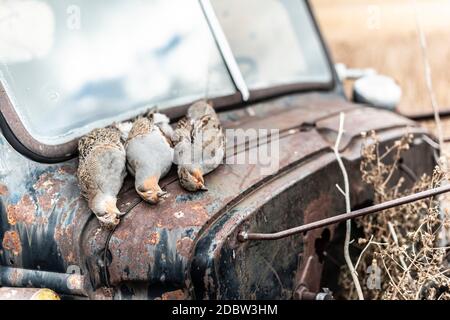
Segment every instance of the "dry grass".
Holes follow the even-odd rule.
[[[450,271],[446,258],[447,248],[440,247],[442,230],[448,230],[450,223],[450,217],[448,212],[440,212],[440,202],[433,198],[422,200],[387,210],[375,215],[369,215],[356,219],[357,224],[362,228],[364,237],[358,240],[358,244],[362,252],[355,267],[360,278],[374,280],[366,282],[373,284],[364,286],[364,295],[366,299],[409,300],[425,299],[434,300],[450,299]],[[430,177],[425,175],[419,178],[411,188],[404,189],[404,178],[395,178],[403,151],[408,150],[413,137],[407,134],[392,146],[384,150],[380,146],[377,136],[373,132],[368,136],[362,151],[361,173],[363,181],[374,189],[374,203],[380,203],[409,194],[436,187],[447,181],[448,175],[438,165]],[[341,274],[341,285],[344,290],[343,296],[348,299],[356,299],[353,282],[346,267]],[[378,281],[379,288],[375,287]]]
[[[321,27],[335,61],[344,63],[350,67],[361,68],[370,67],[397,80],[403,89],[403,99],[398,109],[407,115],[433,111],[425,83],[424,69],[412,0],[311,0]],[[439,233],[443,226],[450,228],[450,218],[446,211],[443,221],[440,215],[439,202],[434,199],[427,199],[388,210],[376,215],[371,215],[358,219],[357,224],[364,230],[364,237],[358,242],[362,253],[355,266],[360,279],[366,279],[366,270],[381,270],[381,290],[370,290],[365,286],[364,296],[368,299],[450,299],[450,274],[445,256],[447,250],[439,247]],[[446,173],[438,166],[432,176],[423,176],[410,188],[405,191],[403,178],[393,181],[402,152],[408,149],[411,137],[407,135],[388,150],[380,150],[376,135],[371,133],[363,150],[361,169],[364,181],[374,189],[374,202],[378,203],[437,186],[448,181]],[[450,110],[450,78],[448,72],[450,68],[450,47],[447,40],[450,35],[450,0],[417,0],[419,16],[428,42],[428,56],[431,67],[435,93],[441,110]],[[341,284],[345,291],[344,297],[352,299],[357,298],[353,282],[347,268],[341,274]],[[445,136],[450,138],[450,119],[443,122]],[[424,124],[432,130],[435,124],[431,121]],[[346,92],[350,92],[351,84],[346,84]]]
[[[375,68],[378,72],[391,76],[399,82],[403,90],[403,98],[399,108],[402,113],[413,114],[432,111],[431,103],[426,89],[422,59],[416,26],[413,6],[411,0],[311,0],[313,7],[321,28],[335,61],[344,63],[351,67],[365,68],[370,67]],[[441,110],[450,110],[450,46],[448,42],[450,34],[450,0],[417,0],[420,18],[427,38],[429,59],[432,70],[434,88]],[[450,119],[442,119],[444,137],[450,138]],[[432,130],[436,129],[432,121],[425,125]],[[349,94],[351,82],[345,86]],[[450,144],[446,144],[446,149],[450,150]]]
[[[351,67],[374,67],[378,72],[391,76],[397,80],[403,89],[404,96],[400,106],[401,111],[407,113],[415,113],[432,110],[425,86],[423,67],[412,1],[408,0],[312,0],[316,15],[335,61],[344,63]],[[428,41],[430,62],[432,70],[435,89],[441,109],[450,109],[450,78],[448,74],[450,67],[450,47],[447,41],[450,35],[450,1],[444,0],[418,0],[419,13]]]

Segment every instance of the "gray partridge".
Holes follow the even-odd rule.
[[[130,131],[133,125],[133,122],[131,121],[123,121],[125,122],[114,123],[113,126],[119,130],[121,134],[121,141],[123,141],[125,143],[128,137]]]
[[[178,166],[178,174],[180,183],[182,187],[189,191],[207,190],[204,180],[204,176],[218,167],[222,162],[225,151],[225,144],[223,130],[221,126],[220,121],[215,111],[211,105],[204,101],[199,101],[189,107],[186,118],[179,121],[173,135],[174,151],[174,161]]]
[[[169,120],[165,115],[158,113],[150,113],[149,115],[137,118],[134,122],[125,145],[127,156],[127,163],[129,171],[135,176],[135,189],[142,199],[151,204],[155,204],[167,194],[159,187],[159,180],[165,176],[170,171],[173,160],[173,150],[170,138],[173,131],[169,124]]]
[[[88,135],[81,138],[78,145],[79,153],[78,181],[82,194],[88,202],[88,206],[97,217],[101,225],[106,228],[112,228],[120,222],[119,218],[122,214],[117,207],[117,197],[127,173],[126,170],[126,155],[119,130],[113,127],[92,130]]]

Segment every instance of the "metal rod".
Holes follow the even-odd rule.
[[[302,233],[315,229],[338,223],[349,219],[353,219],[362,216],[381,211],[430,197],[445,193],[450,191],[450,185],[447,185],[424,191],[375,205],[361,209],[320,220],[297,227],[274,233],[248,233],[245,231],[239,233],[238,237],[239,241],[244,242],[250,240],[276,240]]]
[[[46,288],[53,290],[61,294],[87,296],[87,290],[85,287],[85,277],[80,274],[62,273],[16,268],[0,266],[0,286],[5,287],[23,287]]]

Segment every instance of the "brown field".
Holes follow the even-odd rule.
[[[403,113],[414,114],[431,111],[430,99],[425,86],[423,63],[415,19],[415,13],[412,0],[310,0],[335,61],[344,63],[348,66],[362,68],[370,67],[374,68],[380,73],[391,76],[399,82],[403,90],[403,98],[399,108]],[[450,110],[450,77],[449,73],[450,65],[450,0],[417,0],[419,18],[425,32],[428,44],[428,56],[431,67],[434,88],[441,110]],[[450,138],[450,122],[444,121],[446,134]]]

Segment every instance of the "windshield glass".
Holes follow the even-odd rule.
[[[87,132],[92,129],[130,118],[156,105],[161,111],[166,108],[189,103],[199,99],[231,95],[237,92],[223,56],[229,58],[229,53],[221,53],[217,42],[223,50],[223,42],[210,30],[211,12],[206,19],[199,0],[57,0],[0,0],[0,80],[24,125],[34,138],[46,144],[57,144],[66,142]],[[299,0],[212,0],[211,4],[228,41],[239,69],[249,89],[261,89],[287,84],[330,82],[332,78],[329,65],[305,1]]]
[[[213,7],[225,33],[234,55],[249,89],[259,89],[281,85],[296,83],[313,83],[330,82],[332,78],[328,62],[305,1],[297,0],[211,0]]]
[[[2,0],[0,7],[0,79],[27,130],[37,139],[44,143],[55,144],[69,140],[80,131],[84,134],[91,127],[110,124],[113,120],[122,120],[133,116],[147,108],[157,105],[160,109],[191,102],[198,99],[229,95],[236,91],[197,0],[104,0],[100,1],[84,0]]]

